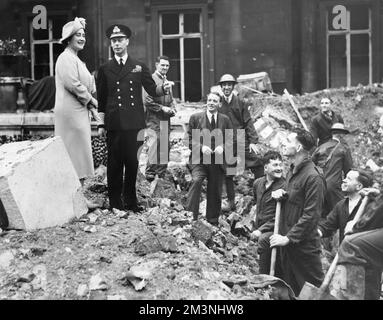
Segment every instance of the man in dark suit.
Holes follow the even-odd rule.
[[[208,222],[214,225],[218,225],[218,221],[221,209],[222,186],[225,173],[225,165],[224,152],[232,147],[232,140],[233,136],[232,129],[232,125],[230,119],[217,111],[221,103],[221,97],[216,93],[209,93],[207,100],[207,111],[194,114],[190,117],[188,130],[189,148],[191,152],[189,163],[192,174],[193,181],[188,196],[187,209],[193,212],[193,219],[198,220],[202,184],[205,178],[207,178],[207,197],[206,218]],[[229,151],[227,155],[232,155],[232,150]],[[231,129],[227,131],[224,130]]]
[[[332,138],[321,145],[313,152],[312,160],[318,167],[322,168],[326,182],[326,188],[325,201],[322,213],[322,217],[325,218],[338,202],[342,200],[343,196],[341,188],[342,180],[352,167],[353,163],[350,149],[343,137],[345,134],[349,134],[349,130],[346,129],[342,123],[336,123],[331,128]]]
[[[331,105],[331,100],[326,97],[321,99],[320,106],[320,112],[313,117],[311,126],[310,131],[314,137],[316,143],[319,146],[327,141],[331,139],[331,128],[334,123],[344,123],[343,119],[341,115],[333,111]]]
[[[143,142],[136,138],[138,134],[145,126],[145,117],[142,96],[142,86],[151,96],[162,96],[170,89],[170,84],[166,81],[160,86],[156,85],[146,65],[132,58],[127,51],[131,34],[129,27],[117,24],[108,28],[106,34],[110,41],[115,57],[99,68],[97,80],[97,90],[100,116],[102,120],[99,126],[99,135],[106,136],[108,152],[107,171],[109,201],[111,209],[125,209],[139,212],[144,209],[137,204],[136,189],[136,180],[138,165],[138,151]],[[125,177],[122,176],[125,168]],[[125,203],[122,202],[121,194]]]
[[[251,170],[254,175],[254,179],[258,179],[264,175],[263,166],[258,145],[258,136],[254,127],[254,122],[245,103],[238,96],[234,94],[234,88],[237,82],[235,78],[230,74],[224,74],[220,79],[219,84],[223,94],[223,98],[222,105],[218,112],[227,115],[232,122],[234,130],[234,151],[236,155],[243,158],[242,161],[245,165],[244,167]],[[234,179],[233,181],[234,175],[231,173],[227,173],[225,179],[226,189],[229,205],[221,210],[227,212],[236,210],[235,200]],[[245,134],[243,142],[238,134],[242,129]],[[244,154],[236,154],[238,144],[240,150],[244,149]]]

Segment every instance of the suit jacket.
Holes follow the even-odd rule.
[[[170,126],[170,115],[162,111],[163,106],[169,107],[175,110],[175,103],[171,92],[162,96],[158,97],[154,97],[144,92],[144,102],[146,110],[146,122],[148,127],[156,131],[160,130],[160,121],[167,121]],[[160,77],[160,75],[156,72],[151,75],[157,86],[162,86],[164,79]]]
[[[142,129],[146,127],[145,122],[145,115],[142,97],[142,86],[151,96],[159,96],[164,94],[163,88],[155,83],[146,65],[130,57],[130,54],[125,64],[122,68],[114,58],[100,67],[97,78],[97,91],[99,106],[99,112],[105,114],[105,118],[104,122],[107,130],[121,130]]]
[[[189,120],[188,132],[187,137],[189,139],[188,144],[191,153],[189,161],[191,168],[198,164],[207,164],[206,160],[209,158],[202,154],[202,145],[208,145],[213,150],[220,145],[226,150],[233,147],[233,137],[232,130],[227,131],[225,136],[225,129],[233,129],[232,123],[228,117],[220,113],[217,114],[217,118],[216,129],[212,135],[215,135],[216,139],[211,139],[211,126],[207,116],[207,111],[203,111],[192,115]],[[212,155],[211,159],[211,163],[220,164],[224,170],[226,165],[225,153],[221,156]],[[193,135],[193,130],[198,130],[200,135]]]
[[[220,107],[218,111],[228,116],[232,122],[234,130],[243,129],[245,130],[246,144],[250,144],[251,143],[256,144],[258,141],[258,136],[255,129],[253,120],[250,114],[243,101],[239,99],[239,97],[233,94],[232,99],[229,104],[225,99],[223,99],[221,109]]]
[[[343,143],[333,139],[331,139],[319,146],[314,152],[312,156],[313,162],[318,166],[323,169],[324,174],[328,190],[332,190],[336,189],[341,190],[341,186],[343,175],[345,176],[348,172],[352,168],[353,164],[352,158],[350,150],[347,145],[343,144]],[[331,158],[327,161],[328,158],[332,151],[333,151]]]
[[[318,146],[329,140],[332,136],[331,132],[331,128],[334,123],[344,123],[342,116],[337,113],[333,112],[332,119],[328,119],[324,116],[322,112],[318,112],[320,113],[313,117],[311,126],[310,131],[314,137],[316,142],[316,139],[319,139]]]

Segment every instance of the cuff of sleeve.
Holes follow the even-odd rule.
[[[98,124],[98,128],[105,128],[105,113],[101,112],[98,113],[100,120]]]

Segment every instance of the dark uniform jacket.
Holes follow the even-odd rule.
[[[243,101],[239,99],[239,97],[233,94],[230,103],[223,99],[221,108],[218,109],[219,112],[228,116],[231,121],[233,125],[234,131],[233,140],[234,138],[233,147],[234,155],[237,155],[237,147],[240,151],[244,149],[245,155],[245,167],[250,168],[263,165],[260,158],[252,152],[250,152],[249,145],[252,144],[256,144],[258,141],[258,136],[254,127],[254,122],[248,110]],[[238,129],[245,129],[245,136],[238,136]]]
[[[281,234],[287,236],[292,244],[303,244],[320,238],[317,229],[321,214],[325,190],[325,182],[320,170],[314,164],[308,157],[289,172],[286,179],[286,189],[288,193],[288,199],[282,204],[281,223]]]
[[[319,139],[318,146],[322,144],[328,140],[331,139],[332,135],[331,132],[331,128],[334,123],[344,123],[343,118],[338,114],[334,112],[331,120],[324,116],[322,112],[321,112],[315,116],[312,120],[311,128],[310,132],[311,132],[315,139]]]
[[[273,182],[266,190],[266,178],[265,176],[258,179],[254,182],[254,197],[256,201],[256,215],[255,228],[263,233],[268,232],[273,232],[274,230],[275,219],[276,205],[276,201],[271,197],[271,193],[276,190],[280,189],[284,189],[285,178],[281,178],[273,181]]]
[[[219,113],[217,114],[216,133],[218,134],[217,139],[211,139],[210,130],[212,130],[211,125],[207,116],[207,111],[203,111],[192,115],[189,120],[188,133],[186,137],[189,139],[188,144],[189,148],[191,151],[189,162],[191,168],[197,164],[203,164],[205,156],[202,153],[202,146],[205,145],[209,146],[213,150],[220,145],[225,149],[232,147],[232,139],[225,140],[225,129],[232,129],[232,123],[228,117]],[[213,164],[216,159],[218,164],[221,164],[223,169],[225,169],[225,151],[220,161],[213,154],[211,160]],[[193,130],[197,130],[196,129],[200,131],[199,139],[193,139]]]
[[[335,232],[335,231],[339,229],[339,245],[344,238],[344,230],[346,226],[347,222],[351,221],[354,217],[360,206],[361,199],[350,214],[349,211],[349,198],[345,198],[337,203],[333,209],[328,215],[325,219],[321,220],[318,227],[321,231],[324,238],[332,236]]]
[[[160,122],[163,121],[170,121],[170,115],[162,111],[162,107],[165,106],[174,109],[175,105],[173,97],[171,93],[158,97],[154,97],[149,95],[145,92],[144,94],[145,98],[144,102],[146,110],[146,122],[148,127],[156,131],[160,130]],[[157,86],[162,86],[164,82],[164,77],[157,72],[156,72],[151,75]]]
[[[142,86],[152,96],[164,95],[164,91],[162,87],[156,85],[149,70],[146,65],[130,57],[130,54],[124,66],[122,68],[114,58],[100,67],[97,78],[97,96],[99,104],[98,109],[100,113],[105,113],[105,126],[107,130],[138,130],[146,127],[145,120],[145,116],[142,98]]]
[[[313,162],[318,166],[323,169],[324,175],[326,180],[327,188],[330,189],[340,189],[343,177],[343,174],[346,175],[353,165],[351,153],[349,148],[341,142],[331,139],[318,147],[314,152],[312,156]],[[334,152],[331,154],[332,150]],[[331,157],[329,160],[329,155]]]
[[[257,144],[258,140],[258,136],[255,130],[254,126],[254,122],[252,119],[250,114],[243,101],[240,100],[238,96],[232,94],[232,99],[229,105],[225,99],[222,100],[222,105],[220,109],[219,107],[219,112],[224,114],[229,117],[232,122],[233,128],[236,130],[241,129],[245,129],[245,136],[247,143]]]

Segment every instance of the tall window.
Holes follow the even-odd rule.
[[[371,32],[371,9],[365,5],[351,5],[347,7],[347,28],[343,30],[334,30],[332,22],[335,15],[329,10],[327,16],[327,87],[351,86],[355,86],[360,83],[364,85],[372,83],[372,55]]]
[[[55,63],[59,54],[62,52],[63,48],[59,41],[61,37],[62,26],[68,21],[68,17],[63,15],[61,16],[55,16],[48,19],[48,29],[39,29],[37,30],[32,27],[32,20],[30,24],[31,62],[31,74],[33,79],[38,80],[46,76],[54,76],[54,71]]]
[[[168,75],[169,80],[174,81],[176,85],[173,88],[173,95],[183,101],[200,101],[202,96],[203,77],[202,72],[202,30],[201,13],[198,11],[186,11],[182,13],[176,12],[164,12],[160,14],[160,51],[162,55],[167,55],[170,59],[170,69]]]

